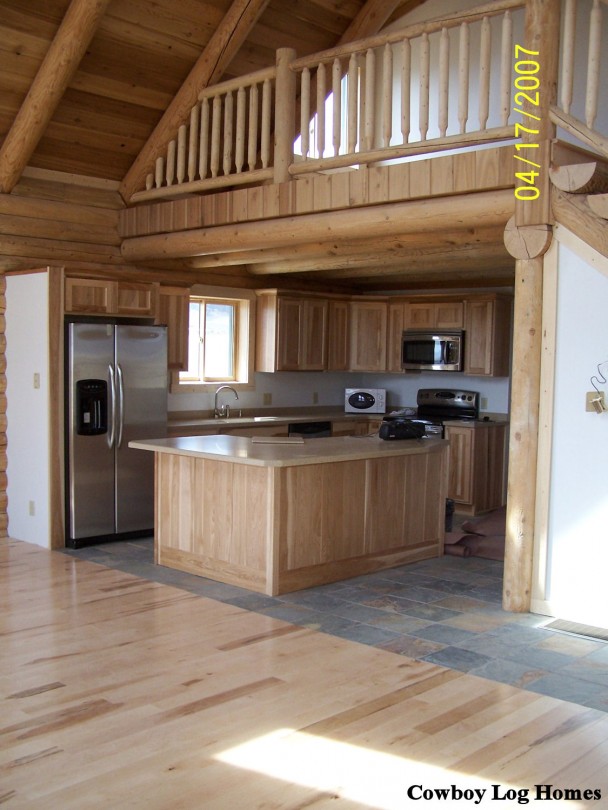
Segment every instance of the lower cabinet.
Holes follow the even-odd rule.
[[[505,504],[506,462],[508,427],[507,423],[491,423],[487,425],[445,426],[445,438],[449,440],[449,463],[448,497],[455,501],[457,511],[467,514],[476,515],[499,507]]]

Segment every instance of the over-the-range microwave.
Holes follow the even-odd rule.
[[[345,400],[344,404],[346,413],[385,413],[386,409],[386,389],[357,388],[347,388],[345,391]]]
[[[403,370],[456,371],[462,371],[464,356],[464,332],[460,330],[436,330],[405,330],[402,334],[401,362]]]

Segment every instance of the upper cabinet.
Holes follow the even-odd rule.
[[[328,301],[323,298],[310,297],[280,293],[276,291],[261,291],[258,295],[257,317],[256,362],[256,370],[265,372],[302,370],[311,371],[325,370],[327,365]]]
[[[65,313],[75,314],[155,317],[157,312],[157,300],[158,284],[68,277],[65,281]]]
[[[188,366],[188,347],[189,305],[190,289],[186,288],[167,286],[160,286],[158,290],[158,310],[156,322],[167,326],[167,340],[168,368],[175,371],[186,370]]]
[[[512,301],[510,297],[497,294],[493,295],[471,297],[465,301],[465,362],[464,373],[477,376],[506,377],[510,372]]]
[[[401,337],[404,329],[465,329],[465,374],[480,376],[509,376],[512,297],[501,294],[479,294],[462,297],[437,295],[417,298],[358,296],[346,298],[266,290],[258,292],[257,322],[256,371],[323,370],[365,372],[401,372]]]
[[[447,301],[421,302],[406,302],[404,309],[404,329],[425,329],[429,328],[446,329],[462,329],[464,325],[464,301],[445,300]]]
[[[355,300],[350,303],[350,371],[363,371],[380,372],[386,370],[387,354],[388,303],[384,300]]]

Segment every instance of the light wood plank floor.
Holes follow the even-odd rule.
[[[24,543],[2,539],[0,546],[1,656],[0,803],[8,808],[58,810],[104,808],[269,810],[440,807],[452,804],[434,793],[444,788],[453,799],[466,790],[460,806],[495,807],[536,806],[536,784],[581,791],[581,800],[566,802],[568,809],[605,806],[608,801],[608,714],[309,630]]]

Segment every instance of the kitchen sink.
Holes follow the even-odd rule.
[[[253,417],[254,421],[275,421],[280,418],[279,417],[273,416],[257,416]]]

